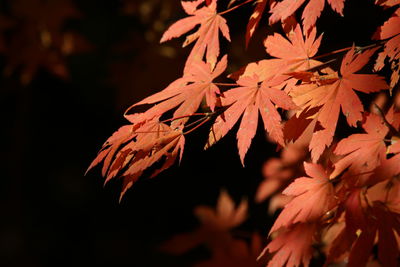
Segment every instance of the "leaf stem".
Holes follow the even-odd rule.
[[[186,132],[183,132],[183,136],[184,135],[188,134],[194,131],[198,128],[200,127],[208,121],[209,121],[211,117],[208,116],[208,117],[203,118],[197,121],[197,122],[201,121],[200,123],[191,129]]]
[[[198,123],[199,123],[207,118],[208,117],[203,117],[199,119],[184,126],[187,128],[188,128]]]
[[[235,83],[214,83],[215,85],[224,86],[237,86],[237,84]]]
[[[232,11],[240,7],[241,6],[254,1],[256,0],[248,0],[246,1],[241,3],[233,7],[219,13],[217,14],[219,15],[223,15]]]
[[[174,121],[180,119],[189,117],[194,116],[205,116],[207,117],[211,115],[213,113],[193,113],[189,115],[186,115],[175,117],[161,121],[163,123],[171,121]]]
[[[325,57],[336,54],[350,50],[354,46],[349,46],[351,47],[348,47],[333,51],[311,58],[313,59],[317,59]],[[362,51],[366,49],[367,49],[382,45],[380,44],[382,43],[375,43],[370,45],[362,47],[355,47],[356,49],[356,51]]]
[[[132,133],[140,133],[138,134],[143,133],[152,133],[167,132],[172,132],[173,130],[157,130],[152,131],[135,131]]]

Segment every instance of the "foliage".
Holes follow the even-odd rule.
[[[245,266],[292,266],[309,265],[314,255],[321,254],[327,263],[347,263],[351,266],[363,266],[376,261],[383,266],[399,265],[400,227],[400,115],[399,109],[400,9],[398,0],[376,0],[377,10],[390,9],[391,17],[377,29],[367,47],[352,46],[318,55],[319,47],[324,41],[316,26],[325,4],[324,0],[297,1],[289,0],[231,1],[225,11],[219,11],[218,0],[182,1],[182,6],[188,16],[171,25],[161,38],[161,42],[182,36],[198,26],[197,30],[187,36],[183,46],[194,44],[184,67],[183,75],[161,91],[131,106],[124,115],[130,123],[122,127],[108,139],[89,169],[103,161],[102,175],[108,180],[122,176],[123,182],[122,196],[147,169],[153,177],[173,165],[177,158],[182,158],[186,136],[201,127],[211,126],[205,150],[216,143],[240,123],[236,134],[239,157],[244,166],[247,153],[261,121],[270,139],[281,151],[281,158],[270,159],[265,165],[265,181],[260,186],[255,200],[261,201],[271,196],[272,210],[283,208],[270,231],[265,249],[260,254],[258,237],[251,237],[252,248],[246,248],[246,244],[230,236],[229,231],[245,220],[245,201],[236,209],[226,192],[222,192],[215,212],[204,206],[195,210],[203,225],[198,231],[173,238],[164,247],[175,248],[174,253],[179,253],[203,243],[209,245],[214,258],[197,266],[222,266],[228,262],[232,266],[232,255],[240,254]],[[246,44],[250,41],[264,13],[269,15],[269,24],[280,24],[282,30],[267,37],[264,42],[265,50],[272,58],[252,62],[228,76],[232,83],[216,82],[225,71],[230,61],[227,55],[220,56],[220,39],[230,41],[229,22],[223,16],[251,2],[255,6],[247,27]],[[345,0],[328,0],[329,5],[339,15],[352,16],[344,13]],[[352,134],[344,137],[337,133],[338,128],[351,127]],[[152,105],[140,114],[134,110],[141,105]],[[301,14],[302,24],[296,22],[296,16]],[[383,75],[391,76],[389,85]],[[333,60],[323,60],[330,56]]]

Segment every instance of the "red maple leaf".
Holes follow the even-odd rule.
[[[211,64],[212,67],[214,67],[220,52],[219,43],[219,30],[227,40],[230,42],[229,29],[224,18],[217,13],[217,0],[214,0],[207,6],[197,9],[198,7],[204,0],[192,1],[194,2],[186,1],[181,1],[182,5],[186,13],[191,16],[180,20],[171,25],[167,31],[165,32],[160,41],[161,43],[180,36],[193,29],[196,25],[200,24],[199,29],[194,33],[188,36],[183,44],[183,48],[196,40],[196,42],[186,62],[184,74],[191,72],[191,67],[194,62],[203,60],[204,55],[206,55],[206,62]]]
[[[366,195],[360,188],[356,188],[349,192],[347,198],[343,203],[341,209],[345,210],[345,227],[339,234],[333,242],[328,255],[328,262],[331,262],[349,250],[348,263],[351,266],[365,266],[368,261],[374,245],[376,242],[378,245],[378,260],[385,266],[396,266],[397,259],[399,254],[399,245],[397,241],[395,232],[400,233],[400,214],[396,211],[391,211],[388,205],[390,202],[389,198],[394,196],[398,201],[399,186],[393,187],[387,185],[386,181],[369,190]],[[385,193],[386,197],[381,198]],[[360,197],[364,194],[364,198]],[[377,190],[380,193],[376,194]],[[379,200],[380,198],[384,201]]]
[[[358,188],[356,188],[347,193],[347,197],[340,204],[340,210],[345,211],[345,227],[341,229],[341,230],[331,244],[329,250],[327,254],[327,263],[334,262],[338,258],[350,250],[353,243],[357,237],[357,230],[361,228],[365,228],[367,224],[363,209],[364,205],[361,201],[360,194],[361,190]]]

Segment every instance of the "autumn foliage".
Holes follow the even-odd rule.
[[[216,0],[181,1],[187,16],[171,25],[161,38],[161,42],[185,36],[183,47],[192,47],[181,76],[164,89],[129,107],[124,116],[129,121],[108,139],[89,169],[100,163],[106,182],[117,177],[123,180],[122,196],[143,174],[153,177],[170,167],[183,157],[186,136],[202,127],[209,127],[208,139],[203,148],[207,149],[232,131],[236,131],[237,147],[241,163],[245,166],[247,153],[257,130],[261,128],[267,133],[270,141],[276,143],[281,157],[268,159],[263,168],[265,179],[260,185],[254,201],[259,202],[270,199],[270,213],[282,209],[268,235],[261,239],[257,234],[246,241],[234,238],[229,232],[246,220],[246,200],[237,207],[224,190],[221,194],[215,210],[199,206],[194,212],[203,225],[195,232],[174,237],[164,245],[164,249],[173,253],[182,253],[201,244],[208,246],[214,257],[195,266],[308,266],[317,253],[327,263],[346,263],[350,266],[365,266],[372,263],[381,266],[398,266],[400,245],[400,117],[399,107],[400,37],[400,0],[375,0],[377,11],[390,10],[391,15],[375,32],[367,46],[338,47],[333,51],[323,54],[317,53],[325,38],[318,30],[318,20],[325,5],[325,0],[280,1],[270,0],[231,0],[228,5]],[[254,10],[246,27],[246,47],[260,23],[267,23],[263,18],[268,17],[268,23],[278,30],[266,38],[263,43],[268,58],[252,62],[230,74],[225,72],[231,59],[221,51],[220,42],[228,43],[230,39],[229,22],[223,16],[230,12],[239,12],[244,4],[254,5]],[[328,0],[327,5],[339,15],[352,16],[343,12],[346,0]],[[338,135],[338,128],[349,128],[348,136]],[[147,108],[141,113],[137,112],[139,106]],[[230,82],[225,82],[224,77],[229,77]]]

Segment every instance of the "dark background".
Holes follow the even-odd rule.
[[[197,222],[191,212],[196,205],[214,205],[221,188],[226,188],[237,202],[244,196],[253,196],[261,177],[261,167],[264,160],[275,154],[274,146],[267,143],[263,133],[259,131],[246,158],[246,168],[241,168],[233,132],[208,151],[202,150],[206,135],[201,130],[188,137],[183,162],[153,179],[143,179],[133,186],[119,204],[120,181],[112,181],[104,187],[99,167],[84,175],[85,171],[105,140],[118,128],[126,122],[121,115],[129,105],[163,88],[181,75],[185,59],[191,48],[181,49],[182,37],[162,45],[157,42],[168,25],[185,16],[178,1],[153,0],[149,1],[86,0],[73,2],[82,15],[79,19],[66,20],[63,30],[74,30],[86,39],[90,47],[86,52],[72,54],[64,59],[70,76],[64,79],[41,67],[28,84],[21,84],[20,69],[0,78],[1,137],[3,144],[0,150],[1,172],[0,201],[0,266],[189,266],[193,256],[174,257],[160,252],[156,247],[175,234],[195,229]],[[325,31],[321,53],[349,46],[354,42],[358,45],[367,45],[374,30],[385,18],[377,16],[371,1],[346,0],[345,18],[340,17],[327,6],[318,24],[320,33]],[[253,60],[261,59],[266,56],[261,42],[272,29],[262,26],[246,51],[244,47],[244,29],[252,9],[248,6],[225,16],[231,29],[232,45],[223,44],[223,53],[229,52],[231,63],[228,73]],[[245,231],[267,233],[270,222],[266,212],[266,204],[254,205],[250,200],[250,217],[243,227]],[[5,51],[0,57],[0,67],[3,71],[9,62]],[[9,14],[9,1],[1,0],[1,14]],[[224,7],[228,1],[221,1],[220,7]]]

